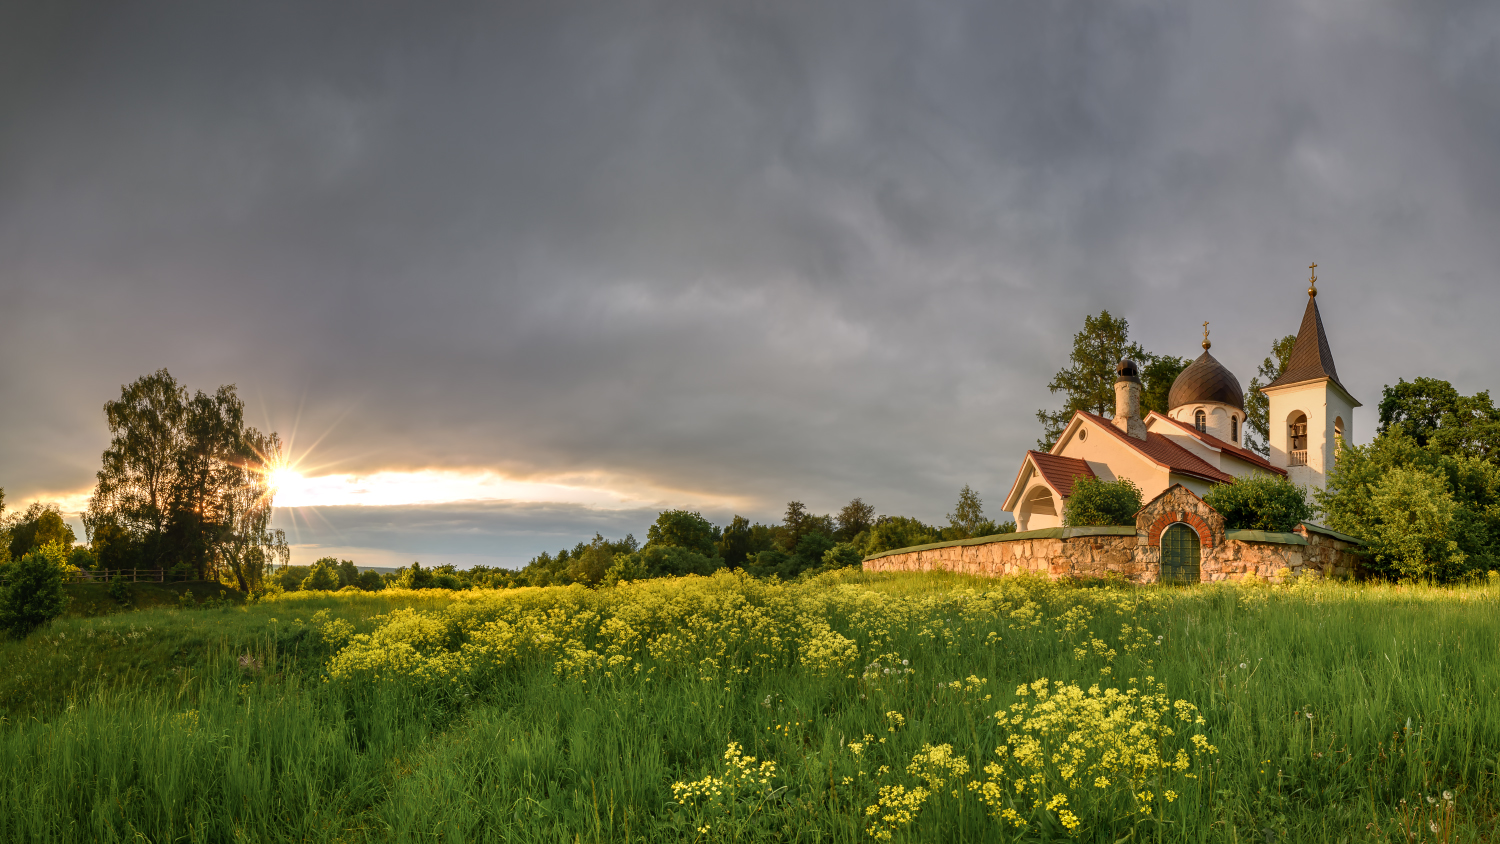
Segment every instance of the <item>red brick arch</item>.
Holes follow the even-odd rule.
[[[1214,539],[1213,534],[1208,523],[1195,513],[1188,511],[1170,511],[1162,514],[1153,522],[1147,532],[1147,543],[1151,546],[1160,546],[1160,536],[1169,525],[1176,523],[1185,523],[1195,530],[1199,536],[1201,547],[1210,548],[1214,547]]]

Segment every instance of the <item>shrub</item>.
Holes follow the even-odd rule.
[[[648,576],[646,570],[639,553],[623,553],[616,555],[611,566],[606,573],[600,585],[612,587],[624,582],[636,581],[644,579]]]
[[[77,545],[70,550],[68,559],[69,565],[77,569],[90,570],[96,568],[98,560],[88,546],[82,545]]]
[[[743,567],[744,571],[754,576],[763,578],[774,577],[785,579],[791,579],[801,572],[797,557],[772,548],[758,553],[754,557],[747,559]]]
[[[1142,493],[1133,482],[1125,477],[1112,482],[1095,478],[1077,477],[1072,492],[1065,504],[1063,524],[1070,527],[1131,525],[1142,506]]]
[[[565,570],[571,581],[591,586],[597,585],[605,579],[617,553],[615,546],[596,533],[594,541],[571,558]]]
[[[24,638],[34,630],[62,613],[67,604],[63,583],[67,552],[59,543],[51,542],[39,549],[24,555],[18,560],[5,566],[7,581],[0,589],[0,629],[14,638]]]
[[[1204,501],[1224,516],[1228,529],[1242,529],[1275,532],[1291,532],[1302,522],[1311,518],[1313,511],[1307,500],[1305,490],[1286,477],[1261,474],[1237,478],[1233,483],[1216,485],[1204,496]]]
[[[1442,479],[1416,469],[1396,469],[1385,476],[1372,488],[1370,502],[1373,519],[1365,535],[1374,570],[1407,579],[1453,579],[1465,573],[1467,557],[1451,537],[1458,507]]]
[[[823,568],[827,570],[858,566],[862,563],[863,555],[852,545],[848,543],[838,543],[824,553],[822,560]]]
[[[312,567],[308,566],[285,565],[277,569],[265,579],[267,588],[273,591],[294,592],[301,588],[301,583],[312,573]]]
[[[648,546],[638,553],[648,577],[668,577],[694,574],[706,576],[711,574],[723,565],[720,560],[686,548],[674,546]]]
[[[118,606],[122,608],[128,608],[130,604],[129,590],[125,579],[117,573],[110,581],[107,589],[107,593],[110,599]]]
[[[855,539],[853,544],[866,556],[893,550],[938,542],[941,538],[938,530],[925,524],[914,518],[895,516],[881,516],[874,525]]]
[[[301,583],[301,589],[307,591],[332,591],[340,588],[340,582],[337,564],[330,558],[324,558],[316,563],[311,572]]]
[[[414,589],[435,588],[434,575],[431,569],[423,569],[419,562],[415,562],[409,567],[398,569],[395,585],[400,588]]]
[[[1367,541],[1371,572],[1402,578],[1457,579],[1495,567],[1500,555],[1500,467],[1474,457],[1454,457],[1419,445],[1397,426],[1364,446],[1346,446],[1339,453],[1326,487],[1314,496],[1327,525]]]

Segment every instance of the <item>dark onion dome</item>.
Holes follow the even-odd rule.
[[[1242,389],[1234,375],[1205,350],[1203,354],[1179,374],[1170,390],[1168,400],[1169,410],[1185,405],[1207,402],[1222,403],[1244,411],[1244,402]]]

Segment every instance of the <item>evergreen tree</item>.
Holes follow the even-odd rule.
[[[1188,359],[1169,355],[1148,355],[1146,360],[1142,362],[1140,372],[1143,384],[1141,399],[1141,412],[1143,417],[1152,410],[1165,415],[1169,409],[1169,395],[1171,387],[1180,373],[1191,363]]]
[[[1057,411],[1037,410],[1037,417],[1043,426],[1043,437],[1037,441],[1039,450],[1045,451],[1051,448],[1075,412],[1081,411],[1107,417],[1114,415],[1116,367],[1121,359],[1130,358],[1144,364],[1153,359],[1140,345],[1129,342],[1129,321],[1116,317],[1105,310],[1096,315],[1086,317],[1083,330],[1075,335],[1069,367],[1058,371],[1047,387],[1053,393],[1064,393],[1066,397],[1063,408]]]

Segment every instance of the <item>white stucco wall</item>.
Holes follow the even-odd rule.
[[[1121,477],[1128,478],[1141,490],[1144,500],[1149,500],[1170,487],[1169,472],[1148,459],[1107,431],[1099,430],[1098,424],[1085,418],[1076,427],[1070,427],[1053,450],[1053,454],[1087,461],[1097,476],[1106,480],[1116,480]],[[1086,431],[1086,436],[1081,438],[1077,435]]]
[[[1321,489],[1326,485],[1327,475],[1333,464],[1336,446],[1333,434],[1336,420],[1342,419],[1345,440],[1353,439],[1352,424],[1354,405],[1325,378],[1265,391],[1269,399],[1268,420],[1270,431],[1270,461],[1273,465],[1287,469],[1291,480],[1310,489]],[[1307,465],[1291,466],[1289,441],[1289,423],[1299,412],[1307,416]]]
[[[1225,441],[1242,446],[1243,433],[1244,411],[1230,405],[1214,402],[1199,402],[1172,408],[1167,415],[1171,418],[1195,427],[1195,419],[1197,410],[1204,410],[1206,417],[1206,433]],[[1231,425],[1231,418],[1238,421],[1238,430],[1232,430],[1237,426]]]

